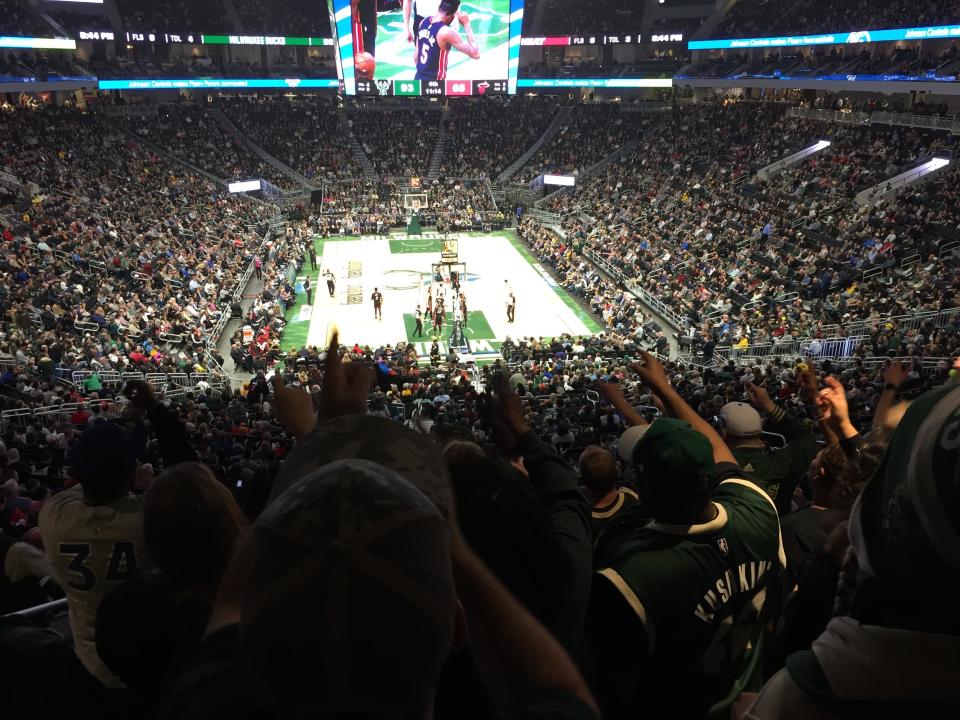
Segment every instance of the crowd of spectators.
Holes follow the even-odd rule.
[[[211,0],[203,2],[192,2],[188,0],[118,0],[117,5],[122,18],[128,29],[140,32],[202,32],[223,34],[233,29],[225,7],[220,0]]]
[[[608,103],[575,105],[570,116],[561,126],[556,133],[530,160],[515,177],[516,182],[528,182],[543,173],[570,175],[584,171],[632,141],[638,140],[646,129],[654,122],[649,113],[623,111],[618,104]]]
[[[232,0],[245,31],[260,34],[274,35],[320,37],[330,37],[329,9],[325,3],[311,0]]]
[[[53,483],[63,482],[63,453],[76,427],[118,418],[122,376],[152,376],[159,392],[207,396],[226,384],[214,333],[222,318],[230,315],[233,298],[262,241],[267,210],[226,195],[224,189],[168,163],[103,122],[99,116],[68,108],[39,107],[0,111],[0,146],[4,171],[20,179],[20,188],[0,193],[3,333],[0,405],[37,424],[19,447],[24,456],[23,480],[49,477]]]
[[[387,110],[387,111],[350,112],[348,121],[354,135],[372,162],[377,173],[386,180],[392,177],[401,178],[425,175],[430,166],[440,131],[438,112],[418,110]]]
[[[92,113],[47,107],[0,110],[0,158],[21,187],[0,189],[0,310],[3,314],[0,401],[4,408],[62,405],[60,412],[0,420],[0,606],[5,612],[65,596],[72,642],[33,618],[0,618],[6,713],[42,716],[283,718],[343,713],[381,717],[630,718],[643,717],[862,717],[888,705],[934,718],[956,711],[957,467],[959,317],[903,330],[888,315],[958,306],[959,268],[937,256],[940,239],[960,236],[960,186],[954,173],[864,207],[850,202],[853,190],[953,141],[945,135],[902,128],[829,126],[788,116],[779,103],[721,102],[688,106],[642,137],[649,114],[574,112],[630,125],[617,133],[570,125],[568,142],[604,144],[548,161],[582,170],[636,138],[640,145],[551,205],[565,217],[559,232],[524,219],[519,237],[605,325],[597,337],[504,338],[501,360],[479,369],[435,349],[427,366],[410,346],[309,348],[282,354],[278,340],[314,235],[335,233],[345,217],[389,212],[397,194],[378,184],[342,184],[327,204],[349,204],[342,216],[301,217],[264,243],[269,210],[180,169]],[[756,362],[686,363],[657,359],[670,342],[624,288],[634,282],[685,314],[710,343],[800,337],[845,314],[877,324],[861,354],[915,357],[904,364],[862,358],[816,364],[795,352]],[[214,124],[195,106],[170,106],[133,124],[196,164],[247,170],[240,146],[217,160]],[[232,337],[230,358],[254,377],[243,390],[214,387],[207,335],[232,302],[237,281],[257,266],[255,296]],[[475,213],[488,186],[451,176],[426,194],[458,218]],[[833,153],[761,184],[755,171],[827,132]],[[205,378],[182,390],[106,377],[133,368]],[[354,131],[382,125],[384,114],[354,113]],[[392,152],[384,140],[369,140],[371,154]],[[860,270],[882,267],[881,279],[863,281]],[[288,129],[313,120],[292,110]],[[601,274],[594,256],[618,274]]]
[[[290,187],[293,182],[254,154],[240,139],[230,134],[204,107],[194,104],[178,103],[157,106],[144,113],[130,113],[121,120],[138,136],[159,146],[176,157],[220,178],[231,181],[261,178],[280,188]]]
[[[286,98],[269,96],[254,99],[238,98],[227,103],[224,109],[230,119],[252,140],[317,185],[349,178],[361,178],[364,170],[357,165],[345,138],[340,132],[337,111],[334,105],[325,99],[312,96]]]
[[[524,35],[536,36],[616,34],[639,34],[641,17],[639,7],[631,0],[598,0],[589,4],[571,0],[538,0],[526,4],[524,14]],[[539,16],[540,4],[545,5]],[[541,18],[538,25],[534,22],[537,17]]]
[[[47,36],[52,35],[52,30],[35,15],[29,5],[23,0],[0,0],[0,34],[10,36],[26,36],[30,37]]]
[[[722,22],[710,35],[717,38],[786,35],[805,35],[836,32],[846,32],[911,27],[921,27],[954,24],[960,19],[960,10],[954,0],[892,0],[880,4],[862,0],[838,5],[820,0],[800,0],[794,3],[781,0],[741,0],[734,4]]]
[[[891,126],[834,126],[788,117],[779,103],[695,105],[675,127],[651,134],[632,153],[553,202],[552,209],[564,213],[566,237],[666,304],[707,340],[744,349],[757,344],[789,343],[811,337],[844,333],[841,328],[859,318],[879,319],[924,310],[938,310],[960,306],[953,284],[957,268],[942,261],[940,248],[956,240],[959,223],[953,170],[939,182],[904,191],[892,199],[862,206],[852,202],[852,193],[879,182],[953,142],[948,135]],[[758,169],[826,136],[835,144],[828,151],[763,183],[751,179]],[[939,333],[930,349],[923,346],[932,338],[919,336],[918,354],[949,355],[956,340]]]
[[[308,58],[304,64],[299,64],[291,58],[274,58],[268,63],[231,61],[227,62],[223,58],[203,55],[192,55],[182,58],[153,59],[146,57],[115,57],[108,60],[88,60],[79,64],[90,74],[102,79],[131,79],[201,77],[256,78],[272,77],[335,78],[335,66],[318,58]]]
[[[549,96],[527,97],[517,96],[504,102],[487,99],[470,100],[451,104],[449,116],[445,119],[447,136],[444,160],[440,170],[443,175],[454,177],[480,178],[485,177],[494,178],[522,155],[543,133],[559,109],[556,98]]]
[[[284,717],[327,706],[378,706],[393,715],[432,704],[431,716],[631,717],[644,710],[704,717],[709,709],[736,717],[778,717],[799,704],[815,716],[839,701],[859,707],[891,695],[878,685],[830,683],[816,694],[805,690],[810,672],[829,678],[864,666],[860,654],[870,649],[870,663],[897,667],[896,698],[942,708],[952,703],[951,598],[943,583],[948,549],[931,541],[919,520],[895,512],[881,497],[922,473],[938,488],[956,472],[957,454],[947,445],[928,470],[907,463],[910,452],[948,438],[958,395],[947,370],[924,377],[895,363],[874,373],[799,362],[699,370],[649,356],[634,364],[615,341],[602,337],[505,342],[506,360],[472,374],[451,358],[425,369],[406,347],[303,349],[270,382],[258,374],[246,398],[209,392],[164,404],[145,382],[126,386],[122,411],[56,427],[8,427],[3,439],[7,465],[3,494],[6,583],[24,598],[66,595],[75,650],[30,622],[0,625],[5,649],[20,653],[18,685],[7,706],[28,702],[36,710],[97,707],[110,717],[149,712],[161,717]],[[925,663],[919,676],[903,666],[904,643],[940,653],[942,664]],[[384,689],[388,647],[406,661],[403,677]],[[362,676],[318,686],[316,680],[344,664]],[[44,694],[31,691],[55,661],[59,679]],[[906,605],[904,589],[921,581],[933,589]],[[732,622],[737,632],[719,656],[711,648]],[[93,530],[79,520],[104,508],[112,513]],[[472,631],[455,643],[455,607]],[[364,639],[334,641],[345,625]],[[331,569],[329,551],[334,544],[346,558]],[[876,402],[868,415],[853,388]],[[48,653],[27,653],[43,636]],[[719,431],[703,418],[712,413],[722,419]],[[346,594],[339,605],[331,599],[332,585]],[[913,561],[891,566],[894,551]]]

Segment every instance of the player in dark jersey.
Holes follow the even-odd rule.
[[[365,52],[376,55],[376,45],[378,26],[377,0],[352,0],[352,31],[355,56]]]
[[[460,0],[441,0],[437,14],[422,21],[418,30],[417,41],[417,68],[416,79],[426,81],[446,80],[448,58],[451,47],[457,49],[473,59],[479,59],[480,55],[469,22],[469,17],[464,13],[459,12]],[[454,19],[458,19],[466,35],[466,40],[450,26]]]

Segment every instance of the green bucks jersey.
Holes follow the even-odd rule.
[[[605,556],[598,557],[598,575],[593,587],[598,602],[591,612],[621,618],[620,629],[642,647],[632,647],[631,653],[646,657],[643,683],[648,688],[682,681],[684,693],[702,696],[708,704],[724,697],[745,668],[762,630],[767,592],[785,564],[776,510],[770,498],[753,482],[735,476],[720,483],[712,496],[717,518],[703,525],[679,526],[650,521],[626,533],[626,542],[606,543]],[[616,635],[617,629],[608,625],[605,632]]]

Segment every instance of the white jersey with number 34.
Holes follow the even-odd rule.
[[[79,488],[72,488],[53,496],[41,509],[39,524],[47,557],[56,570],[57,577],[68,598],[70,622],[77,655],[90,672],[108,686],[118,686],[118,681],[104,666],[97,655],[94,631],[97,610],[101,600],[113,587],[143,571],[147,562],[143,539],[142,506],[139,498],[132,496],[121,498],[107,505],[92,505],[85,500]]]

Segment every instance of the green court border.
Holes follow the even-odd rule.
[[[305,294],[299,292],[296,296],[296,304],[285,312],[286,324],[281,335],[281,350],[286,351],[293,349],[299,349],[305,346],[309,333],[310,321],[296,321],[291,319],[299,316],[300,310],[306,299]],[[314,286],[314,295],[318,292],[326,292],[326,284],[321,289],[319,281],[320,270],[314,271],[309,270],[309,257],[306,257],[303,269],[303,277],[310,273],[316,273],[310,276]],[[318,266],[322,269],[322,262],[324,246],[327,240],[352,240],[348,237],[325,239],[319,236],[314,236],[314,246],[317,252]]]

